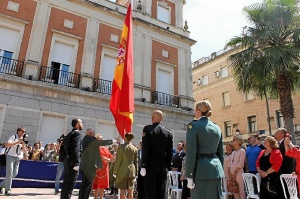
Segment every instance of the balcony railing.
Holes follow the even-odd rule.
[[[0,56],[0,73],[2,73],[17,76],[22,76],[24,66],[24,62],[22,61],[17,60]]]
[[[80,75],[75,73],[60,70],[50,67],[41,66],[40,70],[39,79],[40,81],[47,82],[60,85],[66,86],[68,87],[79,88],[80,80]]]
[[[178,96],[174,96],[169,94],[156,91],[153,91],[152,94],[152,103],[154,103],[168,106],[175,107],[179,107],[179,98]]]
[[[105,80],[96,78],[95,77],[93,87],[93,91],[95,92],[111,95],[112,91],[112,81]]]

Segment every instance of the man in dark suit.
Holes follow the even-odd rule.
[[[169,130],[160,124],[163,118],[163,113],[159,110],[155,110],[152,115],[152,125],[148,125],[144,127],[143,131],[142,140],[142,167],[140,173],[144,178],[146,199],[166,199],[166,190],[167,174],[171,169],[172,152],[173,144],[173,136]]]
[[[83,127],[82,120],[78,118],[76,118],[72,120],[72,127],[73,127],[72,131],[68,133],[64,140],[65,146],[64,148],[65,150],[64,169],[65,173],[62,188],[61,195],[61,199],[70,199],[72,194],[73,189],[77,179],[79,172],[79,167],[81,151],[81,143],[82,137],[80,133]]]
[[[141,168],[142,164],[142,141],[140,141],[140,148],[138,152],[138,169],[139,169],[137,181],[137,187],[138,195],[138,199],[142,199],[145,198],[144,180],[144,178],[140,173]]]
[[[80,172],[82,172],[82,182],[80,188],[79,195],[79,199],[88,199],[91,191],[93,181],[96,173],[96,169],[102,167],[101,157],[100,155],[99,146],[102,146],[109,145],[113,144],[112,140],[97,140],[95,136],[95,132],[92,128],[88,128],[87,130],[86,128],[86,136],[83,138],[82,143],[82,156],[80,164]]]
[[[172,162],[171,166],[172,164],[172,171],[176,171],[181,172],[182,166],[182,161],[183,159],[186,155],[184,151],[183,150],[183,146],[182,142],[178,142],[177,145],[177,150],[175,154],[173,154]],[[182,188],[181,184],[180,175],[178,175],[178,188]]]

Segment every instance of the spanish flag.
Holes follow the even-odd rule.
[[[122,138],[124,138],[125,132],[131,132],[132,128],[134,107],[134,101],[133,68],[133,55],[132,32],[132,14],[131,3],[128,8],[124,24],[117,57],[117,61],[114,73],[114,77],[112,85],[112,93],[110,103],[110,109],[114,117],[116,126]]]

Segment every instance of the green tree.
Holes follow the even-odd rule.
[[[285,126],[292,136],[293,143],[295,143],[295,137],[293,120],[294,116],[294,110],[292,96],[293,92],[296,91],[299,86],[300,75],[299,68],[300,59],[299,55],[300,49],[300,31],[299,27],[300,19],[299,4],[299,0],[265,0],[261,3],[256,3],[246,7],[243,10],[252,27],[244,27],[241,36],[237,36],[233,38],[226,44],[225,48],[230,47],[237,47],[238,52],[229,57],[233,70],[233,75],[237,85],[237,89],[245,93],[252,91],[262,97],[266,97],[271,95],[278,99],[279,98],[281,112],[285,122]]]

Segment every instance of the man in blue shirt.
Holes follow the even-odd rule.
[[[249,139],[250,145],[247,147],[246,152],[247,164],[249,172],[249,173],[256,174],[257,172],[256,165],[256,161],[262,149],[258,146],[255,138],[253,137],[255,136],[250,136]]]

